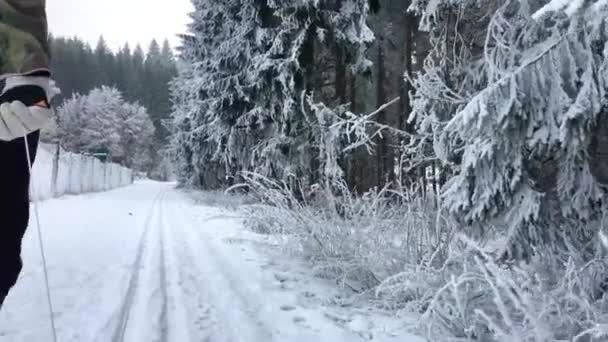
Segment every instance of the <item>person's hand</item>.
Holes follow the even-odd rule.
[[[55,92],[52,81],[47,77],[33,77],[21,76],[7,79],[2,95],[0,95],[0,141],[11,141],[20,138],[45,127],[51,120],[53,116],[53,112],[49,104],[49,99]]]
[[[5,141],[11,141],[25,136],[31,133],[43,129],[52,119],[53,113],[49,106],[40,105],[26,106],[22,101],[14,101],[9,103],[2,103],[0,106],[0,120],[2,123],[0,126],[0,140]]]

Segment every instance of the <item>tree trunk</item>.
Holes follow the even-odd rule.
[[[337,105],[342,105],[347,103],[347,71],[344,48],[337,42],[335,44],[335,98]],[[345,179],[348,183],[349,172],[351,171],[349,158],[345,156],[339,156],[339,162],[340,166],[344,171],[345,175]],[[341,6],[342,0],[336,0],[336,9],[339,10]]]
[[[596,181],[604,186],[608,186],[608,106],[605,106],[599,116],[596,127],[593,128],[592,138],[588,150],[590,159],[589,164],[590,170]]]
[[[394,181],[394,159],[389,146],[390,140],[387,132],[384,132],[383,136],[378,139],[377,146],[377,187],[383,187],[388,182]],[[387,102],[386,85],[386,76],[385,53],[384,46],[385,40],[383,35],[379,35],[378,44],[377,66],[378,70],[377,77],[376,102],[379,108]],[[382,124],[387,124],[387,114],[385,109],[378,114],[378,122]]]
[[[345,60],[345,53],[344,49],[339,42],[335,42],[335,56],[336,60],[335,81],[335,95],[339,105],[345,104],[346,102],[347,89],[346,88],[346,82],[347,70]],[[342,5],[342,0],[336,0],[335,7],[336,12],[340,12]]]
[[[336,65],[335,72],[335,94],[338,105],[346,104],[347,100],[346,78],[347,70],[344,58],[344,49],[336,43],[335,50]]]
[[[357,97],[357,91],[356,93],[357,87],[357,75],[353,73],[350,73],[350,111],[353,113],[357,113],[358,108]]]
[[[311,25],[307,33],[306,41],[304,43],[302,55],[301,57],[304,62],[306,93],[305,97],[312,95],[316,85],[315,82],[315,45],[316,25]],[[317,183],[320,178],[320,162],[318,158],[318,149],[311,146],[309,150],[310,155],[309,176],[309,185]],[[295,150],[290,153],[297,153]]]
[[[416,20],[414,16],[408,13],[406,13],[403,20],[404,30],[404,51],[402,56],[405,69],[405,73],[410,79],[413,78],[413,61],[415,53],[414,39],[416,30]],[[415,90],[409,81],[402,81],[401,97],[400,106],[400,117],[399,128],[404,129],[408,132],[413,132],[415,129],[415,122],[408,123],[407,121],[412,111],[411,101],[409,95],[411,93]]]
[[[346,180],[350,190],[354,192],[358,192],[361,191],[361,177],[360,175],[362,163],[362,158],[361,154],[358,150],[354,150],[347,158],[347,163]],[[357,113],[357,84],[357,76],[352,73],[349,74],[350,86],[349,90],[350,94],[349,96],[350,104],[350,111],[353,113]]]
[[[404,12],[402,21],[404,37],[402,59],[404,72],[411,80],[414,76],[414,58],[419,65],[427,55],[421,52],[418,40],[420,32],[418,30],[418,19],[412,14]],[[415,133],[417,124],[415,120],[409,122],[408,120],[413,110],[410,95],[414,95],[416,90],[408,80],[404,80],[401,92],[401,101],[400,106],[402,111],[400,117],[399,128],[409,133]],[[405,181],[408,183],[420,183],[422,193],[424,196],[426,189],[426,173],[423,166],[419,169],[411,170],[409,174],[404,174]],[[405,143],[409,144],[412,142],[406,139]]]

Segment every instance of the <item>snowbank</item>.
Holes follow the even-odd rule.
[[[78,194],[82,193],[104,191],[131,184],[133,180],[132,171],[117,164],[105,163],[94,157],[71,153],[61,150],[58,165],[56,179],[53,170],[53,163],[55,152],[55,146],[43,144],[39,148],[33,172],[33,199],[42,200],[67,194]]]

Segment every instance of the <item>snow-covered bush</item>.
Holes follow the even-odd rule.
[[[207,191],[203,192],[199,191],[184,190],[194,202],[201,205],[215,207],[230,210],[235,210],[243,208],[245,206],[253,205],[255,203],[249,195],[245,193],[240,193],[237,191],[230,191],[226,192],[222,191]]]
[[[405,269],[434,259],[441,260],[445,258],[451,230],[449,224],[434,208],[433,204],[415,199],[409,192],[384,189],[371,192],[362,197],[350,192],[343,182],[333,182],[330,189],[315,187],[309,190],[301,189],[295,191],[286,183],[279,183],[257,174],[246,174],[252,194],[267,205],[252,207],[249,211],[247,225],[258,232],[275,234],[290,246],[289,250],[296,251],[308,259],[320,276],[332,279],[358,293],[376,290],[379,285]],[[383,301],[393,308],[413,299],[405,296],[398,301]],[[295,193],[302,194],[304,198],[296,198]],[[399,296],[392,292],[393,300]]]
[[[508,265],[495,263],[495,256],[465,236],[459,236],[451,246],[449,256],[444,263],[435,269],[441,282],[434,285],[432,298],[426,298],[421,323],[424,330],[432,340],[451,341],[510,341],[533,342],[566,341],[604,341],[608,332],[605,322],[608,317],[608,299],[605,295],[608,261],[601,259],[585,260],[577,250],[571,249],[559,254],[536,255],[529,263]]]
[[[599,252],[596,258],[588,258],[592,251],[606,248],[598,244],[588,245],[584,251],[570,244],[560,250],[555,249],[539,250],[527,262],[505,263],[500,261],[500,247],[505,240],[489,239],[475,241],[458,233],[460,229],[431,204],[420,200],[416,191],[373,191],[361,197],[350,194],[345,186],[334,182],[331,191],[320,188],[294,191],[285,183],[278,183],[256,174],[248,174],[246,178],[253,196],[265,204],[249,206],[246,224],[258,233],[270,234],[285,245],[287,250],[305,257],[321,277],[329,278],[375,305],[385,309],[422,314],[418,327],[431,341],[536,342],[562,341],[599,342],[608,337],[608,327],[604,323],[608,317],[608,261]],[[304,194],[303,198],[295,198],[294,193]]]

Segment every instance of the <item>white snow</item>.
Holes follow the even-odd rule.
[[[551,12],[558,11],[563,9],[571,3],[571,1],[569,0],[552,0],[549,2],[540,9],[537,12],[533,14],[533,19],[537,19],[541,17],[546,13]]]
[[[551,0],[549,2],[531,16],[535,19],[539,19],[546,13],[564,10],[565,13],[570,16],[574,15],[586,2],[583,0]],[[595,11],[599,10],[608,5],[608,0],[594,0],[591,6],[591,10]]]
[[[245,230],[237,212],[197,205],[184,194],[173,189],[173,185],[145,181],[110,192],[66,197],[40,202],[42,228],[46,245],[51,287],[60,342],[156,341],[169,342],[205,341],[210,342],[297,342],[320,341],[335,342],[382,341],[421,342],[425,340],[405,333],[407,320],[382,315],[369,310],[335,306],[340,291],[333,286],[315,278],[302,262],[287,257],[271,247],[265,238]],[[24,257],[25,267],[17,287],[10,294],[0,315],[0,341],[13,342],[52,341],[43,285],[43,277],[35,229],[30,229],[24,242]]]

